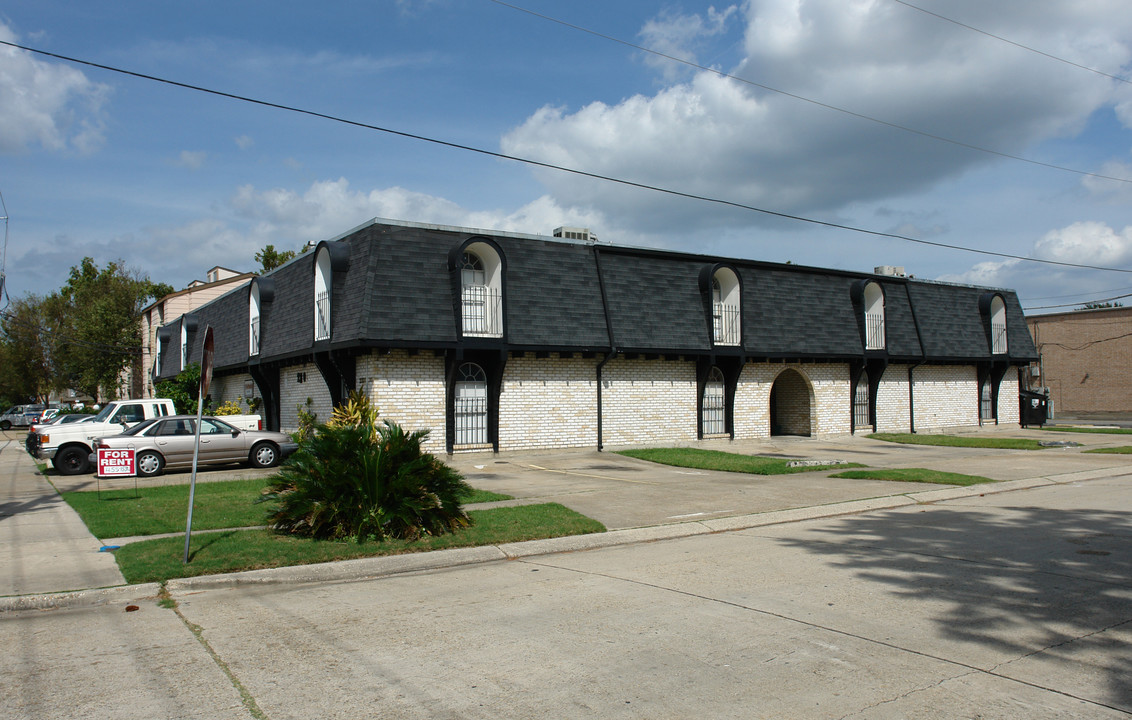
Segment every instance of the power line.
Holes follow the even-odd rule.
[[[1132,293],[1085,301],[1080,301],[1072,303],[1029,307],[1023,308],[1024,311],[1043,309],[1050,309],[1079,306],[1084,304],[1110,302],[1121,299],[1132,297]]]
[[[1124,287],[1120,288],[1117,288],[1079,293],[1051,296],[1045,296],[1030,298],[1032,301],[1056,299],[1089,296],[1099,293],[1122,292],[1128,290],[1132,290],[1132,288]]]
[[[1132,84],[1129,79],[1104,72],[1037,49],[989,32],[917,6],[903,0],[892,0],[892,1],[944,21],[1000,41],[1038,55],[1124,83]]]
[[[1041,352],[1043,348],[1048,346],[1059,347],[1068,351],[1074,352],[1086,349],[1094,345],[1115,340],[1122,339],[1128,337],[1132,337],[1132,333],[1127,333],[1120,335],[1091,341],[1079,346],[1069,346],[1062,343],[1048,342],[1041,343],[1037,345],[1037,349]]]
[[[233,100],[308,116],[464,151],[617,184],[625,186],[762,214],[773,217],[871,236],[988,256],[1056,266],[1132,274],[1132,269],[1117,268],[1035,258],[927,240],[900,234],[874,230],[777,211],[747,204],[614,177],[476,147],[344,118],[324,113],[221,91],[36,49],[0,39],[0,44],[68,62]]]
[[[692,67],[715,75],[830,110],[908,133],[971,150],[1051,169],[1089,177],[1127,183],[1132,183],[1132,179],[1112,176],[1072,168],[987,148],[874,117],[750,80],[668,54],[547,15],[540,13],[500,0],[487,0],[498,5],[643,52]]]

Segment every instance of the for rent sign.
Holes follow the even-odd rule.
[[[135,456],[134,449],[115,450],[102,448],[97,450],[97,473],[99,477],[127,477],[136,475]]]

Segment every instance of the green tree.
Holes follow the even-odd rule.
[[[273,244],[268,244],[260,251],[255,254],[254,261],[261,263],[261,269],[259,274],[265,274],[294,258],[296,255],[295,251],[277,251]]]
[[[45,328],[43,299],[30,295],[13,302],[0,316],[0,397],[20,402],[35,400],[45,401],[51,384],[51,372]]]
[[[195,414],[197,410],[197,402],[199,395],[201,367],[199,363],[194,362],[187,366],[173,380],[164,380],[156,383],[154,390],[156,396],[160,398],[167,398],[172,400],[178,414]]]
[[[177,291],[172,286],[165,283],[150,283],[149,297],[154,301],[162,299],[168,295],[172,294]]]
[[[79,265],[72,267],[67,281],[62,288],[45,299],[44,304],[47,325],[51,331],[50,355],[55,389],[74,388],[97,399],[115,397],[121,374],[141,353],[140,321],[142,309],[155,294],[165,291],[169,286],[151,282],[136,271],[128,270],[121,261],[114,261],[101,268],[91,258],[85,257]]]
[[[1123,307],[1123,303],[1118,301],[1114,302],[1111,301],[1107,302],[1091,302],[1087,303],[1081,308],[1078,310],[1104,309]]]

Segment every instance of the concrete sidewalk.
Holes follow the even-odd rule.
[[[46,478],[39,474],[37,467],[20,442],[7,433],[7,438],[0,441],[0,575],[0,597],[110,587],[125,583],[112,554],[99,552],[101,544],[88,530],[78,514],[67,505]]]
[[[196,587],[223,584],[295,583],[368,577],[509,558],[703,534],[994,493],[1132,472],[1131,456],[1082,454],[1078,449],[1012,451],[897,445],[855,436],[833,438],[772,438],[756,441],[703,443],[707,447],[739,453],[857,462],[874,467],[922,467],[987,476],[1003,482],[966,488],[827,477],[830,472],[775,476],[754,476],[659,466],[610,453],[591,450],[490,455],[460,455],[448,460],[478,488],[513,494],[519,502],[558,502],[604,523],[610,533],[494,546],[221,575],[171,582],[170,586]],[[111,553],[98,552],[102,543],[93,536],[10,434],[0,448],[0,610],[110,602],[131,594],[141,596],[156,593],[156,585],[95,592],[90,589],[125,585]],[[1075,440],[1086,446],[1109,446],[1129,443],[1119,435],[1070,435],[1008,428],[979,430],[979,434]],[[188,481],[189,473],[171,473],[148,482],[162,484]],[[64,486],[89,483],[89,475],[78,478],[56,478]],[[210,480],[225,480],[226,472],[209,472]],[[247,469],[232,471],[234,475],[247,476]]]

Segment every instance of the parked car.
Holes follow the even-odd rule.
[[[165,468],[188,467],[192,465],[196,424],[196,415],[175,415],[156,418],[142,422],[119,435],[95,438],[92,444],[94,449],[89,459],[93,467],[98,449],[134,449],[137,474],[143,478],[160,474]],[[217,417],[204,417],[201,421],[200,446],[198,464],[226,464],[242,462],[261,468],[272,467],[296,450],[297,446],[286,433],[238,428]]]
[[[42,408],[42,407],[24,414],[30,425],[42,424],[57,416],[60,411],[59,407],[52,407]]]
[[[32,418],[38,418],[39,414],[44,410],[44,405],[15,405],[0,416],[0,430],[8,430],[14,427],[26,427],[33,424]]]
[[[40,427],[29,434],[26,444],[29,454],[40,460],[49,460],[61,474],[72,475],[90,472],[91,468],[88,460],[93,448],[91,442],[95,437],[114,435],[144,420],[174,415],[176,411],[172,400],[158,398],[113,400],[89,421],[76,424]]]
[[[54,425],[59,425],[92,421],[94,420],[95,414],[71,413],[66,413],[52,418],[49,424]]]

